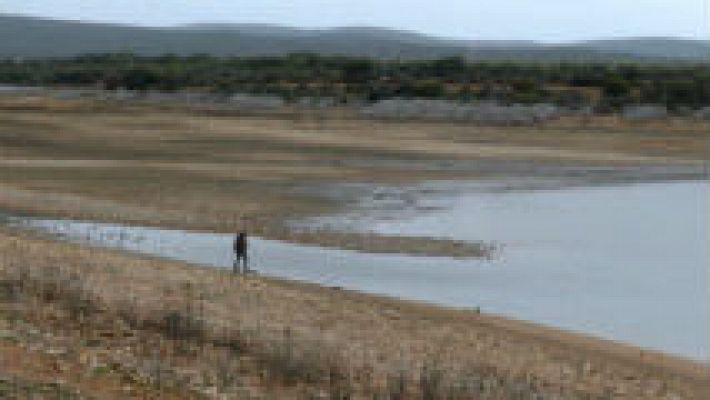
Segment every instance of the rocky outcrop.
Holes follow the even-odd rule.
[[[561,110],[555,105],[547,103],[526,105],[519,104],[503,105],[493,102],[461,103],[447,100],[407,99],[387,99],[361,108],[361,114],[368,117],[382,119],[410,120],[443,121],[464,122],[497,125],[529,125],[554,119],[561,115]]]

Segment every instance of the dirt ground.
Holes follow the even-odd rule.
[[[471,311],[460,311],[303,284],[256,277],[232,275],[226,271],[188,266],[33,238],[25,234],[0,233],[0,361],[0,375],[22,381],[61,382],[63,390],[103,398],[235,398],[472,399],[704,399],[710,388],[706,367],[669,356]]]
[[[295,232],[286,228],[284,221],[338,211],[343,204],[298,188],[348,183],[398,184],[443,179],[498,179],[502,177],[544,177],[571,180],[633,180],[698,178],[704,175],[710,124],[688,121],[630,125],[601,118],[583,126],[564,119],[544,126],[495,128],[460,125],[369,121],[335,110],[328,114],[228,115],[192,110],[30,99],[0,99],[0,208],[15,212],[227,232],[244,228],[258,236],[291,241],[382,252],[420,252],[433,255],[485,256],[485,244],[465,244],[427,238],[375,238],[331,232]]]
[[[707,368],[694,363],[629,347],[477,313],[449,310],[308,285],[257,278],[235,278],[207,270],[3,233],[0,237],[0,286],[20,296],[1,302],[0,393],[9,385],[46,391],[46,381],[60,379],[58,390],[99,398],[217,398],[222,391],[236,398],[347,398],[445,398],[454,398],[705,399],[708,392]],[[26,99],[0,99],[0,211],[221,232],[244,229],[260,237],[372,251],[421,253],[435,255],[486,256],[482,246],[421,238],[369,237],[325,231],[295,232],[287,228],[286,221],[340,211],[345,205],[308,188],[347,183],[402,184],[451,179],[550,178],[568,182],[705,178],[706,174],[710,124],[675,120],[645,124],[626,124],[607,117],[585,122],[562,120],[536,127],[481,127],[464,125],[366,121],[341,111],[325,114],[242,115],[193,110]],[[32,271],[32,279],[19,274],[18,269]]]

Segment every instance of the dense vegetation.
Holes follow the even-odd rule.
[[[415,98],[442,98],[465,101],[486,99],[507,103],[530,103],[549,102],[572,108],[593,106],[602,111],[618,109],[626,104],[652,103],[666,105],[670,110],[696,109],[710,105],[710,65],[703,64],[562,63],[488,62],[467,62],[464,58],[454,57],[422,61],[386,61],[362,58],[293,54],[283,57],[237,58],[219,58],[206,55],[183,57],[168,55],[160,57],[141,57],[129,54],[84,55],[68,59],[26,60],[7,60],[0,62],[0,83],[20,85],[59,85],[96,86],[111,90],[115,89],[176,91],[186,89],[200,89],[227,94],[239,92],[276,94],[290,100],[303,96],[336,98],[339,102],[372,101],[394,97]]]

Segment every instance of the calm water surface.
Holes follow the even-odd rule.
[[[416,190],[416,199],[374,193],[374,199],[355,213],[325,217],[315,223],[351,230],[415,236],[446,237],[459,240],[496,241],[503,249],[493,260],[461,260],[400,255],[380,255],[326,249],[251,238],[252,267],[263,274],[460,307],[480,307],[485,311],[586,333],[701,360],[708,360],[709,315],[707,215],[705,208],[708,192],[708,183],[698,181],[536,190],[503,189],[494,185]],[[231,236],[82,222],[33,219],[13,219],[13,223],[55,234],[66,239],[224,268],[232,266]],[[392,205],[400,202],[416,204],[415,209]]]

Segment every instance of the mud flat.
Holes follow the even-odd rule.
[[[46,100],[31,97],[0,100],[0,208],[19,213],[77,219],[228,233],[244,228],[261,237],[298,243],[389,253],[404,252],[425,255],[487,256],[488,243],[484,239],[462,243],[425,234],[417,238],[394,235],[364,235],[353,232],[294,232],[288,221],[346,210],[351,200],[322,195],[324,191],[341,190],[345,184],[410,186],[424,181],[517,179],[529,183],[541,178],[566,184],[695,179],[706,175],[707,131],[704,125],[677,122],[616,125],[602,121],[583,127],[563,124],[494,128],[438,123],[379,122],[360,119],[339,111],[316,117],[309,114],[287,116],[279,114],[255,116],[232,114],[213,115],[196,110],[163,108],[146,105],[114,105],[77,101]]]

